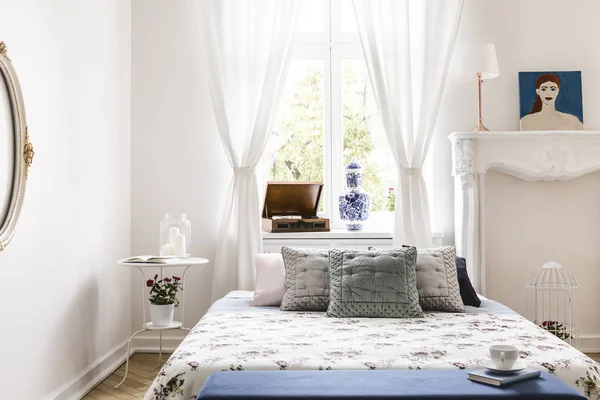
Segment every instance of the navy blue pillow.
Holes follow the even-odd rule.
[[[461,257],[456,257],[456,265],[461,297],[464,304],[469,306],[480,307],[481,301],[478,297],[476,292],[472,285],[468,276],[466,266],[466,262],[465,258]]]

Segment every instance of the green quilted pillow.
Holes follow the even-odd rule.
[[[329,303],[327,311],[327,315],[331,317],[371,317],[394,318],[418,318],[423,317],[423,312],[419,303],[419,296],[416,283],[416,266],[417,250],[413,247],[404,247],[400,249],[361,250],[335,249],[329,251]]]

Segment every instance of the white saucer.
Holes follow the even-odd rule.
[[[526,368],[526,364],[525,364],[521,362],[516,362],[511,369],[507,369],[495,367],[491,360],[487,361],[482,364],[485,368],[493,372],[501,374],[512,374],[522,370]]]

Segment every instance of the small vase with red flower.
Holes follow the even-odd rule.
[[[150,310],[151,320],[154,327],[167,327],[172,324],[174,317],[174,309],[178,306],[179,302],[177,295],[178,291],[183,290],[183,286],[181,282],[181,278],[177,276],[167,277],[159,280],[156,274],[153,279],[149,279],[146,284],[150,289]]]

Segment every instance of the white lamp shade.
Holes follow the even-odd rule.
[[[499,71],[497,58],[495,44],[491,43],[468,44],[464,50],[461,77],[464,78],[473,78],[477,73],[481,73],[483,79],[491,79],[499,76]]]

